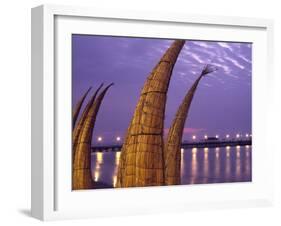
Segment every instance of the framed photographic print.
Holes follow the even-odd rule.
[[[150,213],[199,209],[269,205],[272,201],[272,182],[271,175],[273,150],[268,147],[266,122],[272,82],[272,22],[268,20],[244,18],[205,16],[106,11],[74,7],[45,5],[32,9],[32,216],[44,220]]]

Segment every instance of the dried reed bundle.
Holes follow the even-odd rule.
[[[86,118],[91,106],[92,106],[99,91],[102,88],[103,84],[101,84],[92,96],[88,103],[87,104],[76,126],[74,127],[72,135],[72,156],[74,162],[74,156],[79,136],[81,130]]]
[[[167,93],[172,72],[178,56],[185,42],[182,40],[176,40],[162,57],[147,79],[143,88],[132,119],[127,132],[121,152],[117,178],[117,187],[151,186],[164,184],[164,167],[163,144],[163,133],[166,99]]]
[[[73,121],[72,124],[72,128],[74,129],[77,119],[81,109],[83,103],[85,99],[92,87],[90,87],[78,102],[73,112],[73,116],[72,117]]]
[[[75,152],[74,160],[73,165],[73,169],[72,188],[76,190],[77,189],[88,189],[93,188],[93,182],[92,178],[90,164],[91,166],[91,145],[92,135],[96,119],[100,106],[105,95],[107,91],[113,84],[110,84],[103,90],[95,100],[88,112],[79,135],[79,136]]]
[[[185,124],[193,97],[200,81],[203,76],[216,70],[218,70],[209,65],[206,65],[202,71],[200,76],[196,80],[192,86],[187,93],[178,109],[178,110],[170,128],[168,134],[164,149],[165,169],[165,185],[175,185],[181,183],[181,177],[180,173],[181,167],[180,162],[181,164],[181,152],[180,154],[182,137]]]

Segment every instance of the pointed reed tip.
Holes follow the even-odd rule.
[[[103,87],[104,83],[101,83],[97,90],[99,90]]]
[[[102,87],[103,87],[104,83],[101,83],[97,89],[96,90],[94,96],[93,94],[94,99],[95,97],[99,92]]]
[[[203,70],[202,71],[202,76],[206,76],[206,75],[216,71],[218,70],[218,68],[211,64],[206,64]]]
[[[114,85],[114,83],[110,83],[105,89],[109,89],[110,87]]]
[[[110,87],[114,85],[114,83],[110,83],[110,84],[106,86],[102,92],[103,93],[107,92],[107,91]]]

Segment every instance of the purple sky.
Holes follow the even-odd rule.
[[[203,78],[200,83],[193,100],[185,126],[184,139],[190,139],[193,134],[202,137],[206,134],[210,136],[220,135],[222,137],[229,133],[232,137],[237,133],[251,133],[251,106],[252,46],[248,43],[197,41],[187,41],[180,54],[174,69],[170,84],[166,109],[165,127],[167,131],[184,96],[201,71],[205,63],[211,63],[219,68],[219,70]],[[72,65],[73,107],[88,88],[92,86],[94,91],[102,82],[106,85],[112,82],[116,83],[109,91],[105,97],[99,112],[93,135],[93,143],[96,143],[97,136],[103,136],[103,143],[111,143],[118,136],[123,137],[133,113],[145,80],[151,71],[173,40],[158,39],[130,38],[98,36],[72,35]]]

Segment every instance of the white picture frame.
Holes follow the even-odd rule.
[[[273,72],[273,24],[272,20],[234,17],[171,14],[147,12],[138,12],[94,9],[79,7],[48,5],[44,5],[32,9],[32,187],[32,204],[31,209],[32,216],[42,220],[48,220],[136,214],[179,211],[200,209],[259,206],[271,205],[273,200],[273,178],[268,176],[272,171],[273,155],[267,136],[267,127],[266,122],[271,106],[265,101],[272,96]],[[197,25],[201,30],[208,29],[218,29],[220,35],[211,33],[207,38],[203,31],[198,31],[197,35],[192,36],[193,39],[203,39],[231,41],[239,28],[241,31],[234,40],[243,41],[247,39],[253,42],[257,57],[253,69],[253,128],[253,146],[257,148],[253,168],[254,177],[253,182],[244,184],[208,185],[189,186],[187,190],[185,186],[177,186],[161,187],[99,190],[72,192],[69,187],[70,181],[62,178],[69,178],[69,171],[63,171],[70,168],[61,159],[71,160],[65,154],[71,147],[67,144],[61,144],[60,139],[70,139],[69,133],[63,133],[71,128],[67,121],[71,116],[69,109],[58,111],[58,103],[70,103],[68,97],[71,93],[70,64],[69,34],[73,32],[109,35],[117,35],[121,33],[126,36],[162,37],[164,33],[166,38],[188,38],[184,32],[180,33],[185,27],[197,29]],[[132,25],[147,28],[141,30],[133,29]],[[267,150],[261,157],[260,149]],[[64,87],[61,86],[62,78],[65,82]],[[168,25],[171,32],[165,31]],[[92,25],[96,26],[94,30]]]

